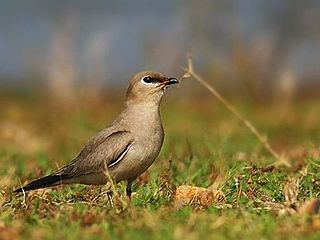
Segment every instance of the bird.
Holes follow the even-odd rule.
[[[110,183],[110,178],[116,183],[123,181],[127,181],[126,192],[127,196],[131,199],[132,189],[132,184],[136,178],[144,172],[152,165],[159,154],[164,140],[164,132],[160,114],[160,103],[167,90],[171,85],[179,83],[177,78],[165,76],[161,73],[153,71],[143,71],[134,75],[130,81],[127,90],[123,108],[122,110],[110,125],[98,132],[92,137],[87,142],[76,157],[68,164],[59,169],[54,173],[35,180],[18,189],[14,190],[14,193],[26,192],[32,190],[56,186],[62,184],[72,184],[101,185]]]

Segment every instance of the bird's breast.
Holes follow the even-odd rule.
[[[138,108],[132,108],[126,112],[126,118],[122,117],[122,127],[131,133],[134,139],[126,155],[120,163],[118,164],[111,170],[113,175],[117,181],[132,179],[136,178],[150,167],[157,157],[161,149],[164,138],[164,133],[160,116],[159,111],[153,108],[144,108],[140,107]]]
[[[158,155],[161,149],[163,142],[164,138],[164,134],[163,130],[162,125],[159,124],[158,126],[141,127],[140,133],[135,134],[136,137],[134,141],[134,146],[135,144],[138,154],[138,160],[136,160],[141,162],[141,164],[149,165],[148,167],[150,166]]]

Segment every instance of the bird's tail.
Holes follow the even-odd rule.
[[[14,190],[14,193],[19,193],[25,191],[34,190],[42,188],[54,186],[60,184],[66,177],[67,176],[63,175],[52,174],[33,181],[29,183],[23,187]]]

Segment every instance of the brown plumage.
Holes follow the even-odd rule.
[[[108,183],[108,174],[117,182],[125,180],[128,181],[127,190],[127,194],[131,196],[131,184],[137,177],[149,168],[159,154],[163,142],[164,134],[159,109],[161,100],[169,85],[179,83],[175,78],[169,78],[157,72],[149,71],[144,71],[136,74],[131,80],[127,92],[124,108],[111,125],[94,135],[85,145],[75,159],[55,173],[33,181],[21,188],[15,190],[15,192],[19,192],[54,186],[61,184],[67,184],[76,183],[97,185]]]

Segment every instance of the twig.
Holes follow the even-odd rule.
[[[23,188],[22,186],[23,198],[22,205],[26,208],[27,208],[26,199],[26,193]]]
[[[283,156],[279,155],[271,146],[266,138],[256,129],[252,123],[248,120],[229,102],[216,90],[207,82],[194,71],[192,59],[191,55],[187,55],[188,64],[188,68],[183,69],[187,71],[186,72],[180,79],[180,81],[187,78],[192,77],[204,87],[213,95],[232,113],[240,120],[243,122],[243,123],[261,143],[268,152],[277,160],[274,164],[275,165],[279,165],[283,164],[287,166],[291,166],[287,159]]]

